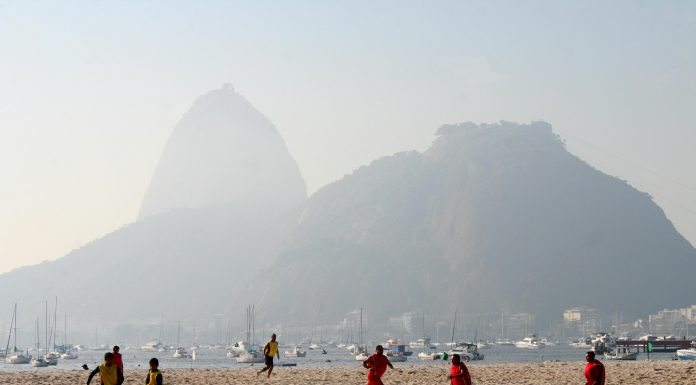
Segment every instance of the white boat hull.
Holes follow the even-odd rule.
[[[696,360],[696,348],[692,348],[690,349],[681,349],[677,350],[676,354],[678,360]]]
[[[246,354],[242,354],[236,359],[237,363],[264,363],[264,357],[261,355],[257,353],[244,353]]]
[[[21,355],[13,355],[9,357],[6,358],[6,363],[11,364],[28,364],[32,361],[31,360],[30,358],[20,354]]]

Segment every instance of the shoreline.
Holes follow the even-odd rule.
[[[266,378],[264,373],[257,380],[255,372],[263,366],[239,368],[220,368],[168,369],[163,366],[164,384],[241,384],[274,383],[292,385],[320,383],[325,385],[354,384],[366,384],[366,370],[356,365],[355,367],[276,367],[270,379]],[[528,364],[515,363],[507,364],[477,364],[468,366],[474,384],[485,385],[532,384],[536,385],[581,384],[585,381],[583,376],[584,362],[547,362]],[[605,362],[607,377],[606,384],[665,384],[684,385],[696,383],[696,362],[686,361],[637,361]],[[79,370],[53,371],[42,371],[39,369],[13,372],[3,372],[0,376],[0,385],[30,384],[41,385],[62,385],[85,384],[90,371]],[[448,365],[422,366],[396,364],[394,370],[388,370],[382,379],[385,384],[447,384]],[[126,369],[124,384],[143,384],[147,369],[130,370]],[[99,385],[99,378],[93,378],[92,384]]]

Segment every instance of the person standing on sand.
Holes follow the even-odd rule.
[[[383,353],[383,348],[381,345],[377,345],[375,354],[368,357],[363,363],[363,367],[369,369],[367,376],[368,381],[366,385],[383,385],[383,382],[381,380],[382,375],[386,372],[387,366],[393,370],[394,368],[390,361]]]
[[[588,351],[585,356],[587,363],[585,367],[584,374],[587,380],[586,385],[605,385],[605,370],[604,366],[600,361],[595,359],[595,351]]]
[[[149,362],[149,366],[150,368],[146,377],[145,382],[146,385],[163,385],[163,377],[161,373],[158,368],[159,363],[157,358],[152,358]]]
[[[268,341],[264,347],[263,351],[265,359],[265,368],[257,372],[257,378],[262,372],[268,371],[267,377],[270,378],[274,366],[273,361],[274,357],[278,356],[278,343],[276,340],[276,334],[274,333],[271,337],[271,341]]]
[[[457,354],[453,354],[451,362],[451,371],[447,378],[451,380],[451,385],[470,385],[472,384],[470,375],[467,367],[461,360],[460,356]]]
[[[120,385],[124,382],[124,378],[122,373],[120,369],[114,362],[114,358],[113,353],[107,352],[104,356],[104,363],[99,366],[94,370],[90,374],[87,381],[87,385],[89,385],[93,377],[98,373],[100,374],[101,384],[104,385]]]
[[[114,356],[114,364],[118,367],[119,367],[122,373],[124,372],[123,362],[122,360],[122,356],[119,351],[120,351],[120,347],[117,345],[113,347],[112,352]]]

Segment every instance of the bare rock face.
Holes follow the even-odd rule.
[[[567,151],[546,122],[536,122],[526,125],[502,122],[488,125],[468,123],[442,126],[432,147],[424,153],[410,152],[382,158],[323,188],[308,199],[300,224],[268,273],[282,280],[286,296],[301,295],[304,301],[290,305],[272,296],[279,289],[270,285],[260,292],[258,305],[298,316],[313,313],[320,303],[338,316],[362,306],[375,317],[387,317],[421,309],[431,314],[445,314],[457,308],[462,312],[531,311],[542,320],[559,319],[565,307],[588,304],[611,314],[620,309],[626,315],[641,316],[664,307],[684,306],[694,301],[681,287],[696,267],[696,251],[675,229],[651,197],[618,179],[599,172]],[[652,280],[669,270],[669,279]]]
[[[272,123],[229,85],[199,97],[176,126],[166,145],[140,209],[139,219],[181,208],[204,208],[233,205],[271,209],[297,205],[306,199],[306,187],[296,163],[288,151],[282,138]]]

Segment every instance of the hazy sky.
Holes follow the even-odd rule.
[[[565,138],[569,149],[598,168],[652,194],[683,235],[696,245],[696,1],[544,1],[246,1],[0,1],[0,272],[60,256],[135,219],[150,178],[172,128],[196,97],[229,82],[274,122],[297,161],[311,192],[378,157],[409,149],[424,150],[432,143],[434,130],[443,123],[546,120]]]

